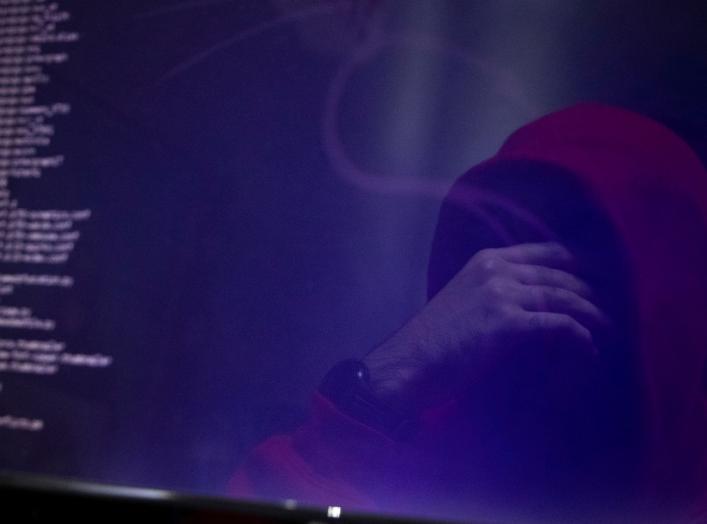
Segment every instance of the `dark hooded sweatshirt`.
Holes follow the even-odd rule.
[[[292,434],[271,437],[252,451],[229,485],[233,496],[271,500],[294,499],[305,505],[337,505],[347,509],[467,520],[472,518],[517,521],[632,515],[639,521],[707,523],[707,172],[691,149],[669,129],[633,112],[597,104],[582,104],[542,117],[513,133],[495,156],[470,170],[456,182],[443,202],[430,260],[428,287],[430,298],[481,248],[529,241],[560,240],[583,262],[577,271],[597,292],[597,299],[617,327],[603,349],[600,371],[583,391],[571,396],[543,387],[542,370],[533,371],[534,380],[510,369],[423,413],[416,434],[407,442],[396,442],[340,412],[320,394],[313,394],[311,418]]]

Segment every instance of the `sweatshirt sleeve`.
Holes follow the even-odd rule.
[[[253,498],[271,501],[293,499],[302,504],[319,506],[336,505],[362,510],[376,510],[375,496],[390,471],[397,454],[397,444],[388,437],[342,413],[327,398],[315,392],[312,397],[310,415],[307,421],[291,434],[272,436],[251,451],[229,484],[229,494],[239,498]],[[376,494],[371,491],[372,485],[376,487]]]

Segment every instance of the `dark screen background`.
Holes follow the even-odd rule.
[[[306,414],[307,398],[329,366],[343,357],[361,355],[379,343],[425,303],[427,257],[441,197],[457,176],[493,153],[513,130],[540,115],[578,101],[595,100],[627,106],[669,123],[697,147],[704,147],[707,73],[703,3],[516,1],[150,1],[91,2],[66,0],[58,3],[74,17],[67,25],[82,36],[69,50],[70,62],[56,68],[40,96],[71,103],[72,113],[58,121],[52,148],[66,156],[65,166],[41,181],[13,182],[12,190],[26,207],[90,207],[93,212],[66,270],[77,279],[74,289],[53,293],[23,291],[17,298],[58,319],[58,334],[73,348],[113,355],[115,364],[105,369],[76,368],[51,377],[3,375],[2,403],[44,417],[47,428],[39,434],[9,434],[0,445],[1,468],[64,475],[100,481],[219,494],[248,449],[271,433],[292,429]]]

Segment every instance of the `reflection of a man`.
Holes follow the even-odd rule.
[[[707,329],[707,174],[690,148],[668,129],[637,114],[589,103],[549,115],[513,133],[496,156],[460,177],[443,203],[429,265],[428,304],[388,340],[360,360],[343,361],[331,370],[314,396],[312,418],[293,434],[272,437],[253,451],[232,482],[233,494],[419,515],[493,519],[595,517],[624,514],[661,519],[698,514],[707,486],[707,393],[704,383]]]

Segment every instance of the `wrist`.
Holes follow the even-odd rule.
[[[341,412],[362,423],[386,435],[395,440],[407,440],[413,433],[416,426],[416,417],[406,410],[393,407],[376,395],[372,390],[368,368],[363,361],[355,359],[346,359],[333,366],[324,378],[318,389],[320,393],[335,405]]]
[[[410,413],[416,416],[440,397],[440,387],[441,364],[435,361],[434,343],[426,335],[430,333],[424,326],[420,318],[416,317],[389,339],[362,359],[368,369],[371,391],[379,401],[398,411]]]

